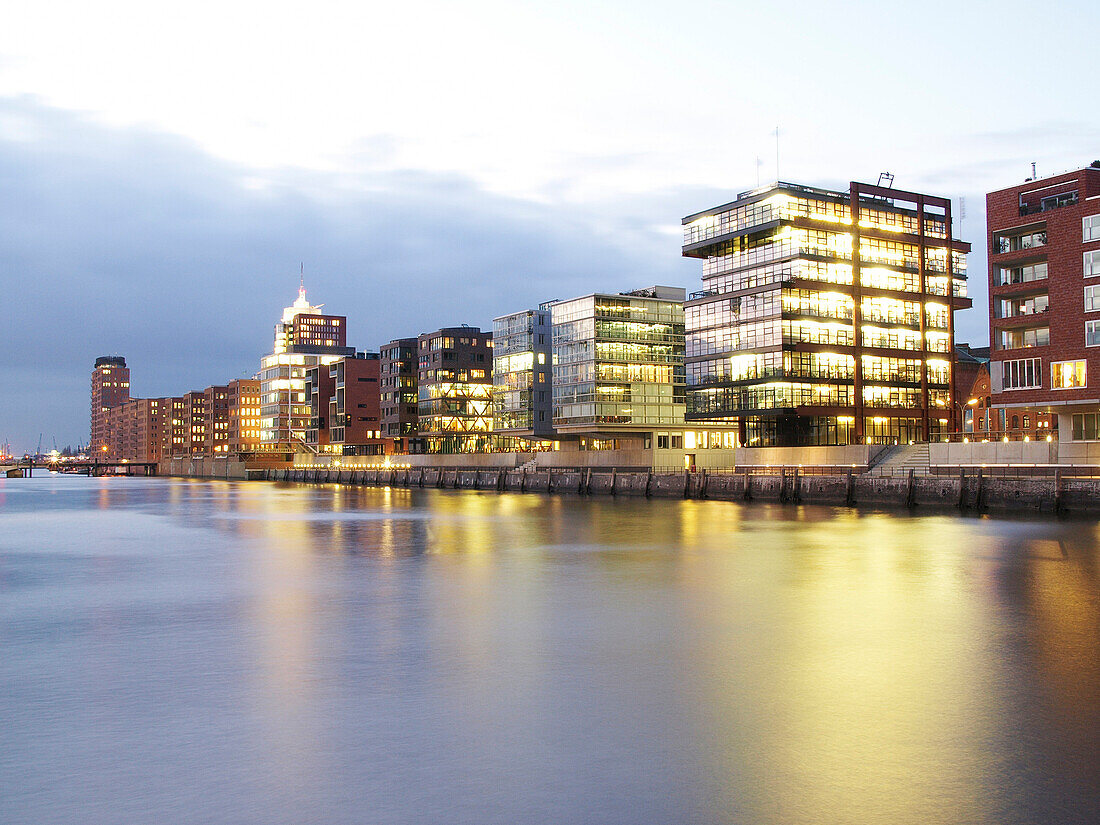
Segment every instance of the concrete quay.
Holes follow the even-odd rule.
[[[626,496],[900,508],[950,508],[962,511],[1064,514],[1100,514],[1100,478],[1067,478],[1057,471],[1050,477],[1019,478],[997,477],[982,469],[963,469],[952,475],[877,476],[856,471],[808,472],[798,467],[753,467],[739,470],[672,473],[564,468],[548,469],[411,467],[367,469],[268,469],[249,475],[271,481],[303,483],[334,483],[355,485],[557,494]]]

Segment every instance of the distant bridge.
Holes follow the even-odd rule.
[[[9,477],[33,477],[33,470],[43,470],[54,472],[85,475],[94,477],[108,475],[132,475],[155,476],[157,472],[157,462],[119,461],[85,461],[46,462],[40,461],[21,461],[0,465],[0,474]]]

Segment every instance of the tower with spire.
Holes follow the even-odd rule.
[[[323,304],[312,305],[307,298],[303,270],[297,297],[291,305],[284,308],[280,321],[275,324],[272,354],[262,357],[259,375],[261,383],[261,450],[291,452],[302,443],[310,422],[310,399],[306,394],[306,370],[310,367],[330,364],[345,356],[354,355],[354,348],[346,346],[346,316],[322,315]]]

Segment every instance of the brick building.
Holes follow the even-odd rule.
[[[1042,417],[1057,423],[1056,429],[1062,440],[1100,440],[1100,161],[1089,167],[1016,185],[987,194],[987,241],[989,248],[990,336],[991,341],[990,394],[994,411],[1005,411],[1009,431],[1015,409],[1022,431],[1025,414],[1031,426]]]
[[[130,373],[124,357],[114,356],[96,358],[91,380],[90,427],[89,454],[115,460],[122,459],[111,446],[118,443],[110,437],[108,418],[108,411],[123,404],[130,399]]]
[[[242,379],[231,380],[227,385],[228,405],[228,442],[229,452],[236,454],[254,452],[260,445],[260,381],[256,379]]]
[[[319,452],[340,455],[379,455],[392,451],[392,441],[383,437],[380,419],[381,394],[379,381],[381,360],[378,353],[358,353],[353,357],[345,357],[327,365],[316,365],[306,369],[306,390],[310,400],[311,411],[310,424],[306,432],[306,443]]]
[[[384,436],[391,441],[390,451],[396,453],[410,453],[410,441],[416,438],[418,418],[418,338],[401,338],[392,340],[380,349],[380,428]]]

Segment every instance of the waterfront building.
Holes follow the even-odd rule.
[[[230,381],[227,386],[228,404],[228,446],[230,454],[252,453],[258,449],[260,442],[260,380],[252,378],[243,378]]]
[[[108,411],[125,403],[130,397],[130,373],[124,357],[116,356],[105,356],[96,359],[91,379],[90,430],[89,451],[91,455],[114,460],[123,458],[117,452],[117,440],[113,444],[108,427]]]
[[[411,451],[418,429],[418,339],[414,337],[391,340],[380,348],[380,427],[384,437],[392,442],[387,452],[404,454]]]
[[[380,455],[386,452],[386,441],[381,430],[380,417],[380,393],[379,380],[381,359],[378,353],[356,353],[354,357],[341,358],[328,365],[316,365],[306,369],[306,382],[311,408],[310,426],[306,433],[306,442],[315,452],[339,455]]]
[[[418,414],[417,433],[424,451],[432,453],[467,453],[488,451],[493,424],[491,406],[492,388],[492,334],[475,327],[459,326],[422,334],[418,338]]]
[[[703,260],[703,289],[686,301],[688,421],[734,423],[742,446],[889,444],[939,438],[958,428],[953,369],[954,312],[970,306],[965,290],[965,242],[951,238],[950,199],[854,182],[843,192],[780,182],[739,194],[734,201],[685,217],[683,255]]]
[[[990,335],[991,339],[990,388],[993,410],[1011,426],[1014,418],[1025,431],[1038,420],[1051,420],[1053,430],[1062,441],[1100,441],[1100,160],[1086,168],[1032,180],[987,194],[987,240],[989,247]]]
[[[204,455],[207,429],[207,397],[205,391],[190,391],[183,396],[183,423],[184,439],[181,454],[195,457]]]
[[[655,430],[685,423],[685,333],[682,288],[660,286],[618,294],[597,293],[551,304],[553,363],[552,394],[552,424],[559,438],[571,440],[582,450],[648,449]]]
[[[205,456],[226,456],[229,451],[229,423],[230,419],[229,402],[229,388],[225,385],[213,385],[203,390],[204,431],[199,453]]]
[[[492,412],[495,432],[501,435],[544,440],[553,436],[552,413],[552,337],[550,303],[546,303],[535,310],[526,310],[495,318],[493,332],[493,369]]]
[[[162,427],[162,440],[161,455],[163,460],[187,454],[187,427],[185,411],[187,406],[187,399],[181,396],[164,399],[164,423]]]
[[[322,305],[312,306],[306,298],[306,290],[303,284],[294,303],[284,309],[280,322],[276,324],[273,351],[262,358],[259,375],[261,386],[261,423],[260,450],[291,452],[302,444],[311,419],[310,400],[306,393],[305,372],[309,367],[330,364],[342,357],[354,355],[354,349],[346,346],[346,320],[344,316],[321,314]]]

